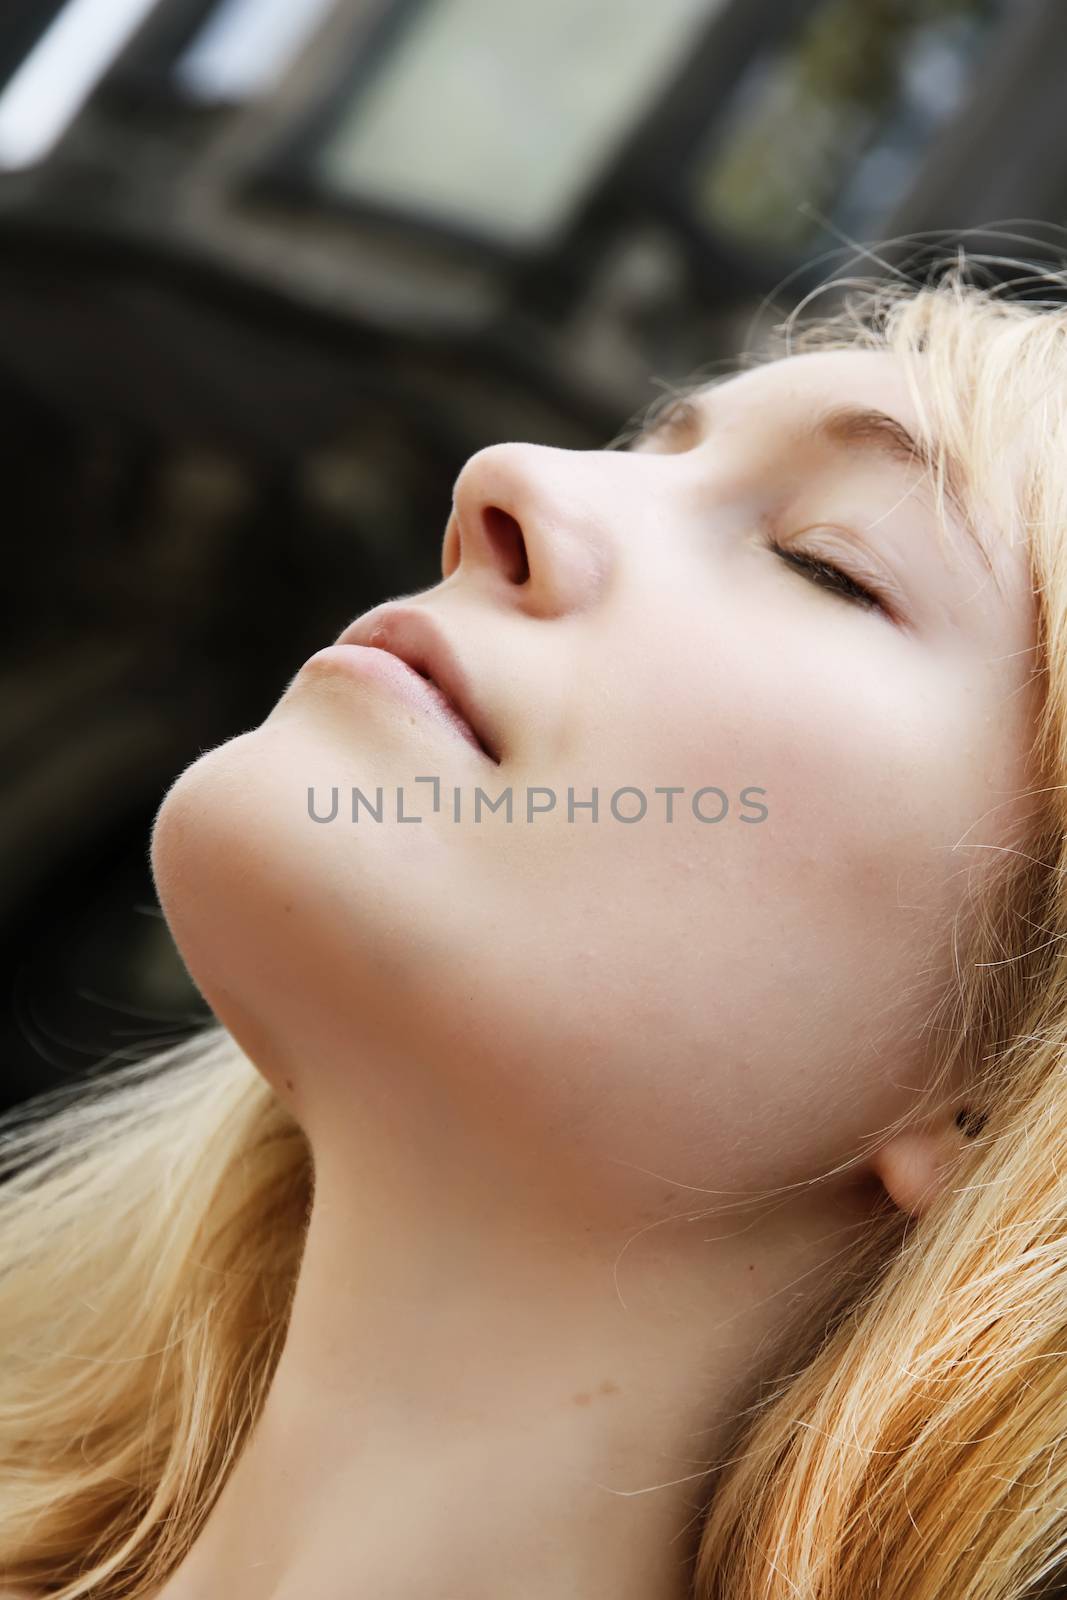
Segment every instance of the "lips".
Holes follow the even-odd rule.
[[[361,645],[385,649],[432,683],[448,702],[454,712],[464,721],[488,759],[499,765],[497,733],[485,708],[480,702],[467,674],[435,618],[424,608],[386,605],[373,610],[349,625],[335,642],[340,645]]]

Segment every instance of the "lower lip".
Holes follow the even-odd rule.
[[[472,730],[435,685],[390,652],[378,647],[349,644],[334,644],[317,651],[304,666],[334,667],[361,681],[377,681],[390,686],[408,705],[433,717],[471,745],[486,759],[486,754]]]

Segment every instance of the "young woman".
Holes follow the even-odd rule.
[[[862,285],[833,318],[786,322],[761,358],[687,392],[626,450],[579,452],[508,442],[478,451],[459,474],[436,587],[374,607],[298,671],[263,724],[200,756],[167,792],[150,844],[162,909],[218,1024],[173,1049],[40,1100],[6,1123],[0,1209],[0,1581],[60,1600],[407,1600],[728,1600],[1037,1600],[1067,1578],[1067,888],[1067,311],[975,287],[962,263],[925,285]]]

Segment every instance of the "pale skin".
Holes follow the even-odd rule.
[[[478,451],[460,473],[442,548],[442,582],[405,602],[431,609],[503,730],[500,767],[379,685],[302,669],[262,725],[199,757],[164,799],[151,845],[159,897],[187,965],[210,1003],[308,1133],[317,1186],[288,1338],[261,1417],[192,1551],[160,1593],[167,1600],[329,1600],[360,1594],[391,1600],[683,1600],[699,1530],[701,1472],[723,1446],[767,1344],[800,1297],[842,1271],[864,1218],[882,1193],[918,1215],[951,1180],[964,1140],[951,1096],[912,1130],[872,1143],[921,1094],[929,1067],[918,1028],[950,964],[949,924],[974,863],[1010,837],[1027,786],[1036,613],[1024,554],[987,531],[995,582],[960,528],[946,553],[916,473],[865,448],[799,444],[797,427],[829,401],[879,407],[918,430],[901,371],[889,353],[811,353],[744,372],[716,388],[706,434],[674,430],[629,451],[576,452],[511,441]],[[446,786],[601,791],[601,822],[456,822],[419,799],[413,776],[434,772]],[[315,825],[306,814],[307,787],[407,785],[421,825]],[[735,806],[719,826],[652,810],[638,827],[605,819],[614,788],[717,785]],[[899,596],[900,617],[826,589],[768,547],[766,531],[866,582],[882,575]],[[736,795],[758,784],[769,814],[757,827],[736,820]]]

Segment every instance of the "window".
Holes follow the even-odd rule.
[[[413,212],[512,244],[542,243],[559,229],[625,135],[655,99],[724,0],[537,0],[536,4],[502,5],[499,0],[424,0],[413,5],[376,61],[373,73],[355,86],[313,158],[314,176],[334,195]]]

